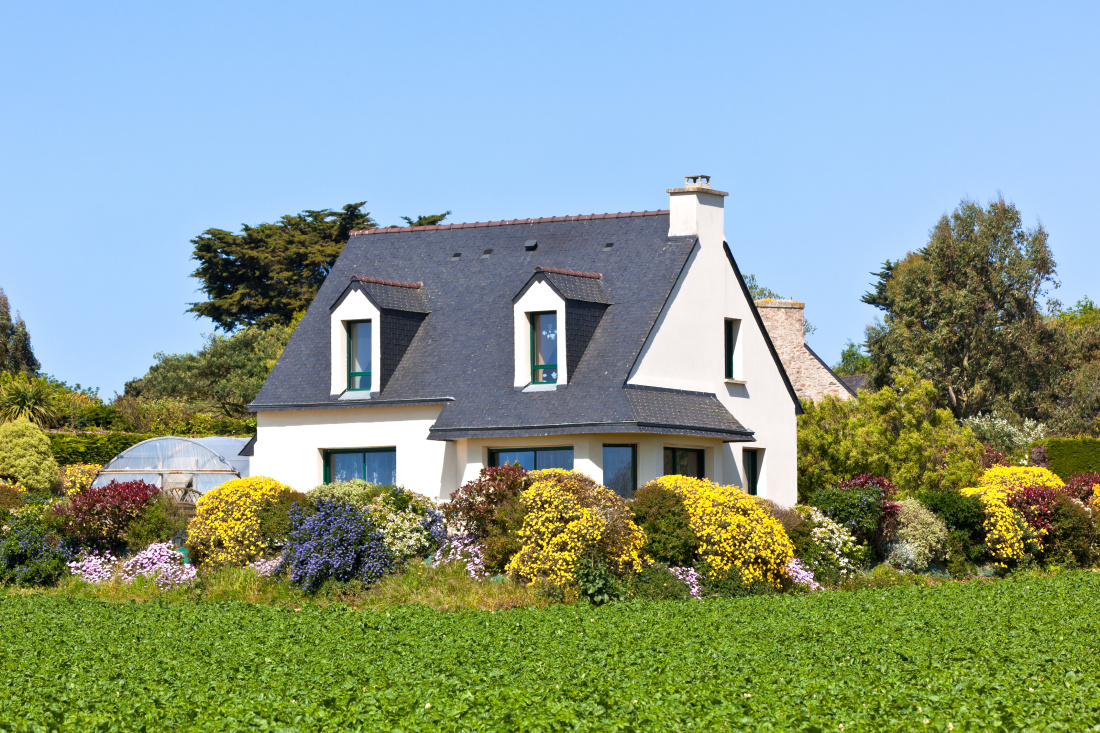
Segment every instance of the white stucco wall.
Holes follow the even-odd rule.
[[[557,342],[558,386],[568,383],[565,330],[565,302],[545,280],[535,280],[514,304],[513,313],[514,335],[515,373],[514,387],[523,387],[531,383],[531,324],[528,314],[538,312],[557,312]]]
[[[365,398],[378,392],[381,359],[380,348],[380,312],[360,290],[351,292],[332,313],[330,318],[331,338],[331,394],[336,395],[346,392],[348,383],[347,372],[347,322],[371,320],[372,383],[370,393],[352,393],[358,398]]]
[[[300,491],[308,491],[323,482],[323,450],[336,449],[395,447],[397,483],[437,499],[448,497],[459,476],[454,443],[428,440],[428,430],[438,417],[441,405],[421,406],[347,408],[322,410],[265,411],[257,414],[258,436],[251,462],[251,474],[271,477]]]
[[[795,407],[746,298],[723,250],[722,196],[694,192],[672,194],[672,234],[698,234],[699,241],[642,351],[628,382],[634,384],[713,393],[742,424],[755,432],[756,443],[727,444],[722,448],[721,479],[716,471],[712,479],[742,486],[742,448],[764,449],[758,486],[759,494],[789,507],[797,501],[797,428]],[[740,377],[743,385],[725,380],[724,320],[739,319]],[[736,242],[730,246],[736,257]]]

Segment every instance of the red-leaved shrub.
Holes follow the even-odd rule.
[[[1068,481],[1066,481],[1063,490],[1068,496],[1084,503],[1087,505],[1096,494],[1094,492],[1095,488],[1100,486],[1100,472],[1090,472],[1086,473],[1079,473],[1072,475]]]
[[[158,487],[140,480],[120,483],[113,481],[105,486],[88,488],[70,499],[55,506],[52,511],[59,522],[63,533],[79,542],[83,546],[112,551],[117,551],[123,542],[123,536],[128,526],[161,491]]]
[[[1027,522],[1044,541],[1054,529],[1053,520],[1058,508],[1059,496],[1063,493],[1058,489],[1041,486],[1031,486],[1014,490],[1006,496],[1006,504],[1021,513]]]
[[[458,527],[463,533],[483,537],[489,534],[490,526],[496,516],[497,509],[510,500],[520,495],[531,483],[526,470],[516,464],[507,466],[482,468],[478,478],[465,484],[452,494],[450,501],[442,507],[448,524]]]

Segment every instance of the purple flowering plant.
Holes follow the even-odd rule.
[[[690,595],[695,598],[702,598],[702,586],[703,576],[693,567],[669,567],[668,570],[671,575],[678,580],[684,583],[688,588]]]
[[[376,581],[393,568],[394,562],[387,549],[383,536],[357,507],[344,502],[322,499],[316,503],[314,511],[310,512],[294,505],[290,511],[290,531],[279,570],[287,572],[290,582],[309,592],[316,591],[326,580],[347,581],[358,578],[369,584]]]
[[[437,567],[454,562],[463,563],[471,578],[480,579],[487,577],[488,573],[485,566],[485,547],[475,534],[456,535],[448,538],[437,553],[432,566]]]
[[[73,575],[89,583],[98,584],[109,582],[115,575],[119,559],[108,553],[97,553],[93,552],[82,555],[79,559],[70,562],[67,566]]]
[[[162,591],[193,583],[196,578],[196,570],[194,566],[184,564],[182,554],[176,550],[171,542],[163,542],[150,545],[125,563],[122,572],[122,579],[127,582],[143,577],[155,579],[156,584]]]
[[[821,590],[822,586],[816,582],[814,573],[803,565],[802,561],[797,558],[792,558],[788,563],[786,567],[786,573],[788,577],[794,584],[806,587],[811,591]]]

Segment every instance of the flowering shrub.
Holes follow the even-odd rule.
[[[693,567],[668,567],[669,573],[675,578],[685,584],[688,589],[690,595],[694,598],[702,598],[702,591],[701,586],[703,578],[701,574]]]
[[[98,464],[71,464],[60,467],[58,475],[58,482],[63,493],[70,497],[80,493],[89,487],[102,466]]]
[[[99,584],[109,582],[115,575],[117,569],[118,559],[109,553],[100,554],[92,552],[83,555],[77,560],[68,563],[67,566],[72,574],[88,583]]]
[[[195,565],[184,565],[182,554],[176,550],[170,542],[152,544],[126,562],[122,570],[122,579],[127,582],[143,577],[154,579],[159,589],[166,590],[193,583],[196,577]]]
[[[132,521],[139,516],[161,491],[158,487],[140,480],[120,483],[113,481],[106,485],[86,489],[53,506],[51,512],[60,524],[65,535],[73,539],[81,546],[118,552],[123,542],[124,535]]]
[[[315,504],[323,500],[344,502],[361,509],[387,489],[385,485],[368,482],[362,479],[353,479],[348,481],[336,482],[319,485],[309,492],[308,497]]]
[[[392,487],[377,496],[363,508],[373,526],[381,533],[391,557],[396,563],[414,556],[422,555],[438,547],[446,537],[446,530],[442,515],[433,501],[429,498],[399,487]]]
[[[291,507],[291,528],[280,568],[287,571],[290,581],[308,591],[316,591],[326,580],[346,581],[359,578],[368,583],[375,582],[393,567],[394,563],[382,534],[372,526],[364,512],[347,503],[322,499],[315,504],[315,511],[310,512],[299,506]]]
[[[866,560],[868,552],[866,548],[858,543],[850,532],[842,525],[832,520],[815,507],[798,505],[793,508],[806,519],[808,526],[808,541],[804,547],[798,547],[799,558],[805,566],[817,576],[832,576],[837,579],[853,575]]]
[[[798,558],[791,558],[786,567],[786,575],[794,584],[808,588],[811,592],[821,590],[822,586],[816,582],[814,574],[810,569],[806,568]]]
[[[1029,558],[1031,552],[1038,551],[1039,546],[1030,528],[1022,515],[1007,505],[1006,500],[1008,491],[995,487],[963,488],[962,495],[978,497],[982,504],[984,517],[983,526],[986,537],[986,547],[992,557],[994,566],[1005,571],[1012,566]]]
[[[1048,537],[1054,528],[1053,520],[1058,508],[1058,500],[1063,494],[1060,490],[1043,486],[1028,486],[1008,493],[1004,500],[1007,505],[1022,515],[1041,544],[1045,544]]]
[[[699,539],[698,558],[715,578],[726,578],[735,573],[746,586],[762,581],[779,588],[785,575],[786,566],[793,555],[793,547],[789,538],[777,520],[761,505],[736,487],[719,486],[709,481],[681,476],[665,476],[649,483],[671,490],[683,500],[688,512],[691,529]]]
[[[896,520],[899,505],[889,500],[894,492],[894,485],[885,478],[864,474],[853,479],[841,481],[836,488],[820,489],[812,495],[811,504],[821,510],[824,514],[848,529],[858,541],[870,547],[879,546],[891,536]]]
[[[1100,491],[1100,472],[1089,472],[1087,473],[1079,473],[1073,474],[1063,487],[1063,491],[1069,496],[1087,505],[1091,500],[1094,494]]]
[[[1065,484],[1058,476],[1047,469],[1036,467],[1006,467],[998,466],[989,469],[982,474],[978,483],[978,487],[995,491],[1004,494],[1017,490],[1027,488],[1046,488],[1059,489]]]
[[[58,537],[49,533],[43,523],[42,506],[27,506],[13,512],[0,532],[0,583],[10,583],[18,585],[36,585],[53,583],[64,573],[69,556]]]
[[[487,576],[485,560],[485,547],[475,535],[471,534],[450,536],[438,552],[432,565],[436,567],[451,563],[462,563],[466,569],[471,578],[479,579]]]
[[[931,563],[943,560],[946,556],[946,546],[948,531],[945,522],[933,513],[916,499],[906,499],[901,502],[895,541],[891,544],[888,561],[904,570],[915,571],[925,570]]]
[[[482,537],[489,535],[498,508],[506,502],[516,498],[531,485],[532,480],[527,471],[517,464],[497,467],[488,467],[481,470],[477,479],[466,483],[453,493],[443,509],[447,522],[461,532]]]
[[[183,510],[174,498],[162,492],[148,502],[142,510],[128,525],[122,536],[131,552],[158,542],[164,542],[174,539],[186,529],[189,520]]]
[[[261,512],[268,506],[277,503],[282,495],[293,493],[293,489],[267,477],[256,476],[231,480],[213,489],[201,497],[197,503],[196,516],[188,526],[188,550],[193,561],[213,565],[243,565],[256,559],[269,549],[269,538],[265,538],[261,531]],[[300,509],[301,504],[294,504],[290,511]]]
[[[1046,428],[1042,423],[1026,418],[1020,426],[1015,426],[1006,419],[994,413],[962,419],[962,424],[968,426],[982,443],[992,446],[997,452],[1006,453],[1022,450],[1035,441],[1040,440],[1046,436]]]
[[[638,572],[642,569],[642,548],[645,543],[645,534],[633,521],[629,508],[619,496],[580,473],[558,469],[532,472],[533,483],[520,497],[528,511],[518,535],[521,547],[505,568],[507,574],[533,582],[540,581],[560,587],[574,583],[580,560],[585,557],[603,564],[612,575],[621,575],[629,571]]]
[[[21,502],[22,488],[16,485],[5,483],[0,480],[0,524],[2,524],[7,514],[17,508]]]

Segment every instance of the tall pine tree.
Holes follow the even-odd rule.
[[[0,286],[0,371],[35,375],[41,367],[33,352],[28,331],[25,323],[18,313],[12,318],[9,300]]]

